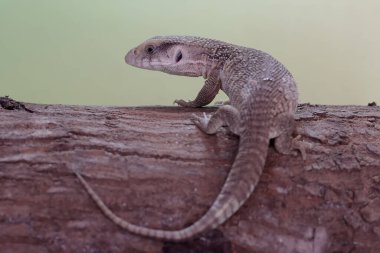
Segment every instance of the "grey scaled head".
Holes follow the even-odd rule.
[[[146,41],[135,48],[130,50],[125,57],[125,60],[127,64],[140,68],[165,72],[170,74],[192,76],[201,76],[205,65],[205,55],[203,48],[187,44],[181,41],[175,40],[176,37],[164,37],[155,37]]]

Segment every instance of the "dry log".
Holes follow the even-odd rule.
[[[257,189],[244,206],[229,220],[216,230],[189,241],[180,243],[166,243],[130,234],[110,222],[93,203],[73,173],[73,169],[79,170],[114,212],[128,221],[142,226],[172,230],[181,228],[194,222],[206,211],[220,190],[233,161],[238,145],[238,138],[222,128],[214,137],[202,133],[189,121],[192,113],[213,112],[216,108],[187,109],[176,107],[117,107],[22,104],[3,96],[0,100],[0,252],[27,252],[31,253],[58,252],[299,252],[380,252],[380,108],[376,106],[329,106],[301,104],[297,112],[297,132],[307,147],[307,158],[280,155],[270,148],[265,169]]]

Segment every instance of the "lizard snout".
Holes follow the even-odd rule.
[[[136,48],[132,49],[126,54],[125,58],[125,62],[130,65],[135,65],[136,61],[135,58],[136,60],[136,49],[134,49]]]

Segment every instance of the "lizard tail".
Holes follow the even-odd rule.
[[[132,224],[115,215],[104,203],[93,189],[77,171],[73,171],[77,176],[91,197],[106,216],[116,224],[130,232],[140,235],[158,239],[164,239],[174,241],[179,241],[189,239],[209,229],[215,228],[226,221],[230,217],[244,204],[254,190],[258,183],[263,170],[267,154],[269,142],[269,128],[270,116],[267,112],[271,103],[264,98],[270,97],[266,94],[258,95],[256,90],[255,96],[251,96],[252,100],[248,102],[244,105],[245,109],[241,111],[241,119],[245,121],[241,123],[241,128],[239,148],[237,155],[223,187],[220,193],[208,211],[197,221],[184,229],[173,231],[146,228]]]

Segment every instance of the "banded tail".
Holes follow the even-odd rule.
[[[251,107],[241,112],[248,115],[240,115],[243,120],[238,153],[223,187],[220,193],[208,211],[197,221],[188,227],[180,230],[171,231],[146,228],[129,223],[116,215],[109,209],[92,188],[76,170],[74,172],[89,194],[95,203],[110,220],[122,228],[132,233],[153,238],[175,241],[179,241],[189,239],[207,230],[215,228],[226,221],[229,218],[242,206],[254,190],[258,182],[263,170],[267,154],[269,142],[269,124],[270,116],[266,112],[270,104],[268,95],[258,96],[256,91],[256,95],[250,98],[253,99],[243,106]],[[263,92],[269,92],[264,87]]]

